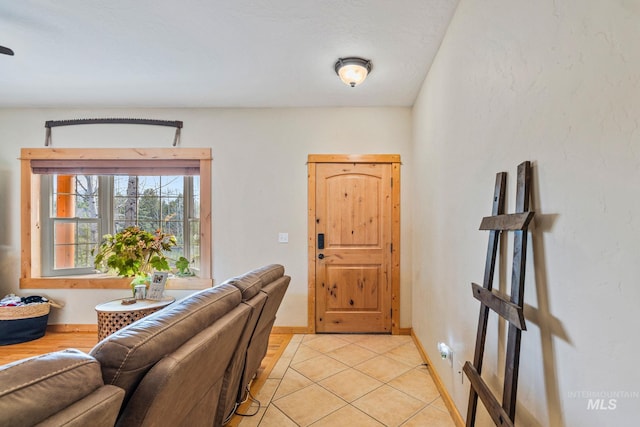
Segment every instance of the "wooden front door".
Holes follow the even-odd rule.
[[[314,208],[313,235],[310,229],[310,237],[313,241],[315,304],[315,332],[338,333],[392,333],[392,318],[393,278],[398,275],[393,272],[393,246],[394,230],[393,226],[394,208],[394,193],[393,182],[394,164],[371,162],[333,163],[327,162],[314,164]]]

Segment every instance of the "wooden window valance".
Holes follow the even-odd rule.
[[[68,161],[68,160],[40,159],[31,161],[32,174],[54,174],[107,175],[144,176],[167,176],[171,175],[186,176],[194,176],[200,174],[200,159],[134,159],[92,160],[94,159]]]

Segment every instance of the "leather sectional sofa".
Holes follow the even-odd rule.
[[[256,374],[267,351],[268,340],[278,308],[290,281],[281,265],[269,265],[231,279],[219,285],[195,293],[118,331],[101,341],[87,354],[71,349],[27,359],[0,367],[0,426],[180,426],[221,426],[229,420],[237,407],[246,397],[250,383]]]

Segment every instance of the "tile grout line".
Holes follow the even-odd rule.
[[[318,387],[340,401],[342,405],[310,423],[311,424],[317,423],[343,409],[349,407],[384,425],[384,421],[379,419],[355,406],[354,403],[375,391],[385,386],[420,403],[420,407],[411,411],[409,415],[398,424],[402,426],[427,408],[431,407],[441,413],[446,414],[442,409],[435,406],[435,402],[441,397],[440,393],[430,401],[423,400],[411,393],[389,383],[419,368],[422,364],[415,365],[398,355],[389,358],[388,353],[395,350],[404,345],[413,344],[413,348],[419,353],[418,349],[412,341],[401,342],[382,351],[372,349],[373,345],[369,347],[358,345],[358,341],[366,340],[366,337],[356,341],[343,340],[345,345],[328,350],[322,351],[307,345],[323,337],[317,336],[312,338],[308,335],[304,335],[298,340],[295,334],[281,355],[287,355],[282,361],[286,361],[286,366],[279,366],[277,372],[282,374],[277,378],[269,377],[277,382],[266,406],[260,406],[258,410],[265,409],[257,425],[259,427],[271,405],[295,425],[300,426],[293,418],[277,405],[276,401],[284,398],[314,385]],[[381,383],[377,386],[350,402],[325,386],[321,382],[348,370],[352,370]],[[293,362],[302,345],[320,354],[298,362],[303,363],[316,357],[323,355],[347,367],[346,368],[317,380],[308,377],[294,368]],[[407,367],[407,370],[386,380],[381,380],[355,367],[377,357],[384,357]],[[329,354],[349,345],[355,345],[362,349],[374,353],[372,356],[354,363],[347,363]],[[292,391],[275,399],[284,380],[290,370],[311,383],[297,390]],[[428,368],[425,373],[431,378]],[[288,348],[294,345],[294,350]]]
[[[313,422],[317,422],[348,406],[364,414],[364,412],[353,403],[379,389],[385,386],[385,385],[405,395],[420,401],[423,405],[408,417],[401,422],[403,424],[431,404],[435,399],[431,402],[425,402],[389,384],[393,380],[405,374],[405,372],[395,376],[386,381],[382,381],[358,369],[357,366],[378,357],[384,357],[398,362],[408,367],[407,373],[421,365],[412,366],[409,364],[386,356],[387,353],[407,343],[400,343],[381,352],[358,344],[358,341],[352,342],[345,341],[345,345],[331,350],[327,352],[312,348],[314,350],[347,366],[345,370],[349,369],[353,369],[370,378],[381,382],[381,384],[350,402],[338,395],[333,391],[325,387],[320,381],[327,379],[344,371],[344,370],[317,381],[307,377],[302,373],[296,370],[297,373],[313,382],[306,387],[317,385],[338,398],[345,404],[342,406]],[[361,360],[354,365],[349,364],[332,356],[330,353],[350,345],[353,345],[373,353],[373,355],[365,360]],[[385,422],[369,414],[365,415],[382,424]],[[295,356],[295,352],[287,369],[296,369],[291,365]],[[275,402],[270,402],[277,406]],[[313,358],[307,359],[312,360]]]

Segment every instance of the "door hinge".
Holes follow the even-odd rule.
[[[390,312],[390,318],[392,318],[393,310],[391,307]]]
[[[393,187],[393,177],[390,178],[391,187]]]
[[[393,253],[393,243],[391,243],[390,246],[390,252]]]

